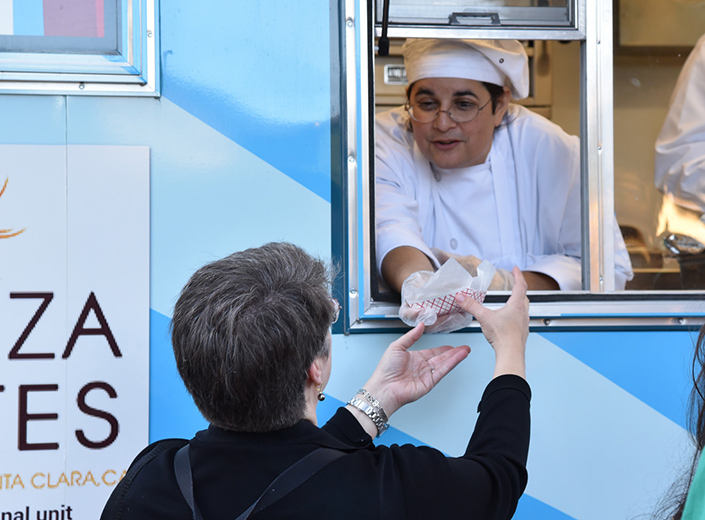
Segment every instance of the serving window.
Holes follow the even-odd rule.
[[[382,0],[361,12],[347,11],[346,54],[351,57],[350,45],[355,45],[357,62],[346,64],[348,112],[359,116],[348,119],[347,200],[344,218],[347,232],[346,279],[340,289],[347,297],[347,331],[396,328],[404,325],[397,319],[399,295],[385,284],[377,270],[375,227],[375,155],[374,114],[405,103],[406,76],[400,49],[406,37],[519,39],[529,55],[530,94],[518,103],[558,124],[568,134],[579,136],[581,153],[581,289],[565,291],[530,291],[534,328],[617,327],[693,327],[702,323],[705,252],[705,226],[696,212],[673,203],[672,195],[661,193],[654,184],[654,145],[667,110],[669,97],[685,57],[659,50],[647,56],[624,52],[611,38],[618,38],[619,6],[615,6],[613,26],[612,1],[584,2],[519,1],[462,3],[464,9],[478,12],[492,8],[506,15],[495,17],[493,23],[473,15],[459,21],[453,2],[420,1],[392,2],[386,15]],[[615,273],[615,234],[622,235],[634,276],[621,288]],[[489,292],[485,303],[500,306],[508,295]]]

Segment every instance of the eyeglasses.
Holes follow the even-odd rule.
[[[480,106],[472,102],[462,100],[454,101],[451,107],[447,110],[440,110],[440,104],[436,101],[426,101],[412,105],[407,104],[405,107],[412,119],[420,123],[430,123],[436,120],[436,119],[441,112],[445,112],[455,123],[467,123],[473,121],[479,114],[490,102],[491,98],[484,105]]]
[[[331,300],[333,304],[335,309],[335,313],[331,325],[336,323],[339,317],[339,315],[341,308],[342,308],[337,299],[333,298],[331,298]]]

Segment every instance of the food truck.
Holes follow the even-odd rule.
[[[705,3],[671,0],[312,0],[308,1],[2,0],[0,4],[0,405],[4,419],[0,434],[0,519],[97,519],[105,501],[137,453],[150,442],[171,437],[189,438],[206,426],[175,370],[169,335],[170,316],[181,287],[198,267],[236,251],[274,241],[290,241],[340,267],[332,292],[342,305],[341,318],[333,327],[334,370],[318,413],[322,423],[368,378],[387,345],[408,328],[398,317],[400,296],[382,287],[375,260],[374,181],[374,113],[405,103],[406,76],[400,48],[406,38],[517,39],[529,54],[530,96],[518,102],[581,138],[582,289],[574,291],[532,291],[526,373],[533,392],[528,486],[514,517],[520,520],[600,520],[646,518],[658,508],[673,484],[691,465],[693,450],[686,421],[693,347],[703,321],[705,228],[697,211],[683,206],[654,185],[654,148],[682,65],[705,27]],[[388,431],[376,442],[433,446],[451,456],[462,454],[472,431],[482,390],[492,376],[494,355],[476,323],[453,334],[424,334],[419,346],[469,344],[473,352],[432,393],[394,414]],[[623,291],[615,286],[613,234],[623,235],[635,275]],[[507,300],[507,293],[488,293],[485,305],[497,309]]]

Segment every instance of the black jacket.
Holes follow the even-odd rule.
[[[352,415],[343,407],[320,429],[305,420],[285,430],[260,434],[231,432],[212,426],[198,433],[190,442],[195,499],[205,520],[232,520],[253,503],[270,483],[285,469],[308,453],[321,446],[343,450],[348,454],[332,462],[290,494],[253,517],[259,520],[278,519],[313,519],[358,520],[444,519],[503,520],[511,518],[527,482],[526,463],[528,453],[530,421],[529,415],[530,387],[521,377],[500,375],[487,386],[478,409],[480,414],[465,454],[456,458],[447,457],[436,449],[409,445],[376,446]],[[123,520],[192,520],[191,511],[178,489],[173,468],[175,447],[163,452],[144,466],[127,490],[122,515]]]

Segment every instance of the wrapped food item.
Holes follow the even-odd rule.
[[[427,332],[448,332],[465,327],[472,321],[472,316],[461,309],[454,298],[457,293],[461,293],[481,303],[484,299],[495,272],[494,266],[484,259],[477,267],[477,275],[473,276],[454,259],[450,258],[435,273],[428,271],[417,271],[406,279],[402,287],[402,304],[398,315],[407,325],[414,326],[423,321]]]

